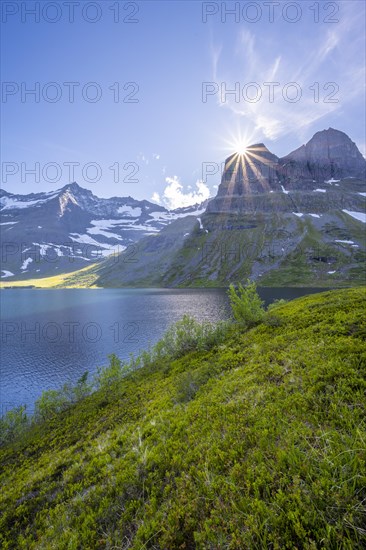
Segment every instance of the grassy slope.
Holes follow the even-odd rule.
[[[100,392],[88,398],[63,415],[34,430],[27,439],[2,450],[0,546],[4,548],[49,549],[105,548],[206,549],[343,549],[366,548],[365,514],[366,482],[365,400],[366,328],[364,317],[366,294],[365,289],[351,289],[308,296],[277,308],[276,315],[280,322],[268,322],[246,333],[235,332],[227,342],[211,352],[193,353],[171,363],[164,363],[137,371],[108,393]]]
[[[99,264],[93,264],[84,268],[71,273],[65,273],[50,277],[46,277],[37,279],[32,279],[13,281],[0,281],[0,288],[24,288],[28,287],[41,288],[93,288],[95,282],[97,278],[94,272],[94,270]]]

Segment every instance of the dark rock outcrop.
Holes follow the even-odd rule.
[[[280,172],[285,181],[291,184],[296,184],[297,181],[309,180],[319,182],[332,178],[337,179],[343,179],[349,177],[354,177],[364,179],[366,174],[366,161],[358,149],[356,145],[345,133],[330,127],[328,130],[324,130],[316,133],[307,144],[302,146],[279,160],[280,168]]]

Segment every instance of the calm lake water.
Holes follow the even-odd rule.
[[[56,290],[12,289],[1,291],[1,333],[0,394],[1,414],[19,405],[26,404],[28,412],[32,412],[35,401],[45,389],[56,389],[66,382],[76,382],[86,370],[91,374],[108,363],[107,356],[113,352],[122,359],[128,359],[130,353],[137,354],[139,350],[146,349],[157,341],[171,324],[187,313],[199,320],[217,321],[231,316],[226,291],[222,289],[184,289],[180,290],[150,289],[107,289],[85,290],[74,289]],[[291,288],[259,289],[260,296],[268,303],[278,298],[293,299],[322,289]]]

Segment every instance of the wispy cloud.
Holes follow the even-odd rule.
[[[281,40],[279,36],[268,36],[246,29],[238,32],[234,49],[210,47],[215,54],[212,58],[212,79],[219,84],[223,83],[227,90],[232,90],[240,82],[240,101],[232,94],[227,94],[225,102],[219,92],[216,96],[217,103],[221,108],[228,109],[240,120],[242,127],[253,129],[257,140],[265,139],[274,140],[292,133],[301,138],[307,129],[318,124],[323,118],[341,112],[345,105],[365,95],[364,82],[363,34],[361,18],[343,2],[340,22],[329,27],[319,26],[315,32],[314,25],[309,29],[298,27],[298,40],[291,41],[294,36]],[[255,96],[255,88],[247,89],[248,95],[243,90],[247,83],[258,83],[261,94],[256,102],[247,101]],[[269,87],[263,84],[267,82],[280,83],[274,86],[274,96],[270,98]],[[290,101],[298,89],[300,99],[294,103]],[[292,82],[297,86],[285,87]]]

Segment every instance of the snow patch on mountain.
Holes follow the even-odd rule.
[[[342,211],[349,215],[355,219],[364,223],[366,223],[366,213],[350,211],[343,209]]]
[[[115,252],[119,253],[126,249],[126,247],[122,245],[118,245],[114,246],[114,247],[108,244],[99,242],[94,239],[89,235],[85,234],[71,233],[70,238],[72,241],[93,246],[94,246],[99,253],[103,256],[108,256]]]
[[[15,276],[13,275],[15,274],[10,271],[5,270],[1,270],[2,276],[1,274],[1,278],[5,278]]]
[[[23,209],[35,206],[40,206],[53,198],[54,198],[58,195],[56,194],[50,196],[45,199],[27,200],[26,201],[22,200],[12,197],[6,197],[8,196],[1,197],[0,202],[1,210]]]
[[[111,232],[110,229],[113,229],[115,225],[120,226],[124,224],[123,220],[104,219],[102,220],[91,220],[91,224],[95,227],[86,228],[87,233],[93,235],[101,235],[107,238],[113,238],[119,240],[123,240],[121,236],[116,233]]]
[[[196,216],[202,215],[205,211],[205,208],[199,208],[195,210],[190,210],[189,208],[181,209],[163,212],[152,212],[148,215],[153,219],[146,222],[148,223],[152,223],[152,221],[163,222],[168,222],[183,218],[189,215]]]
[[[23,271],[25,271],[27,268],[29,264],[33,262],[33,259],[30,257],[25,260],[24,261],[20,269]]]
[[[143,210],[139,207],[134,207],[126,205],[125,205],[118,208],[117,213],[126,216],[133,218],[137,218],[141,216]]]

